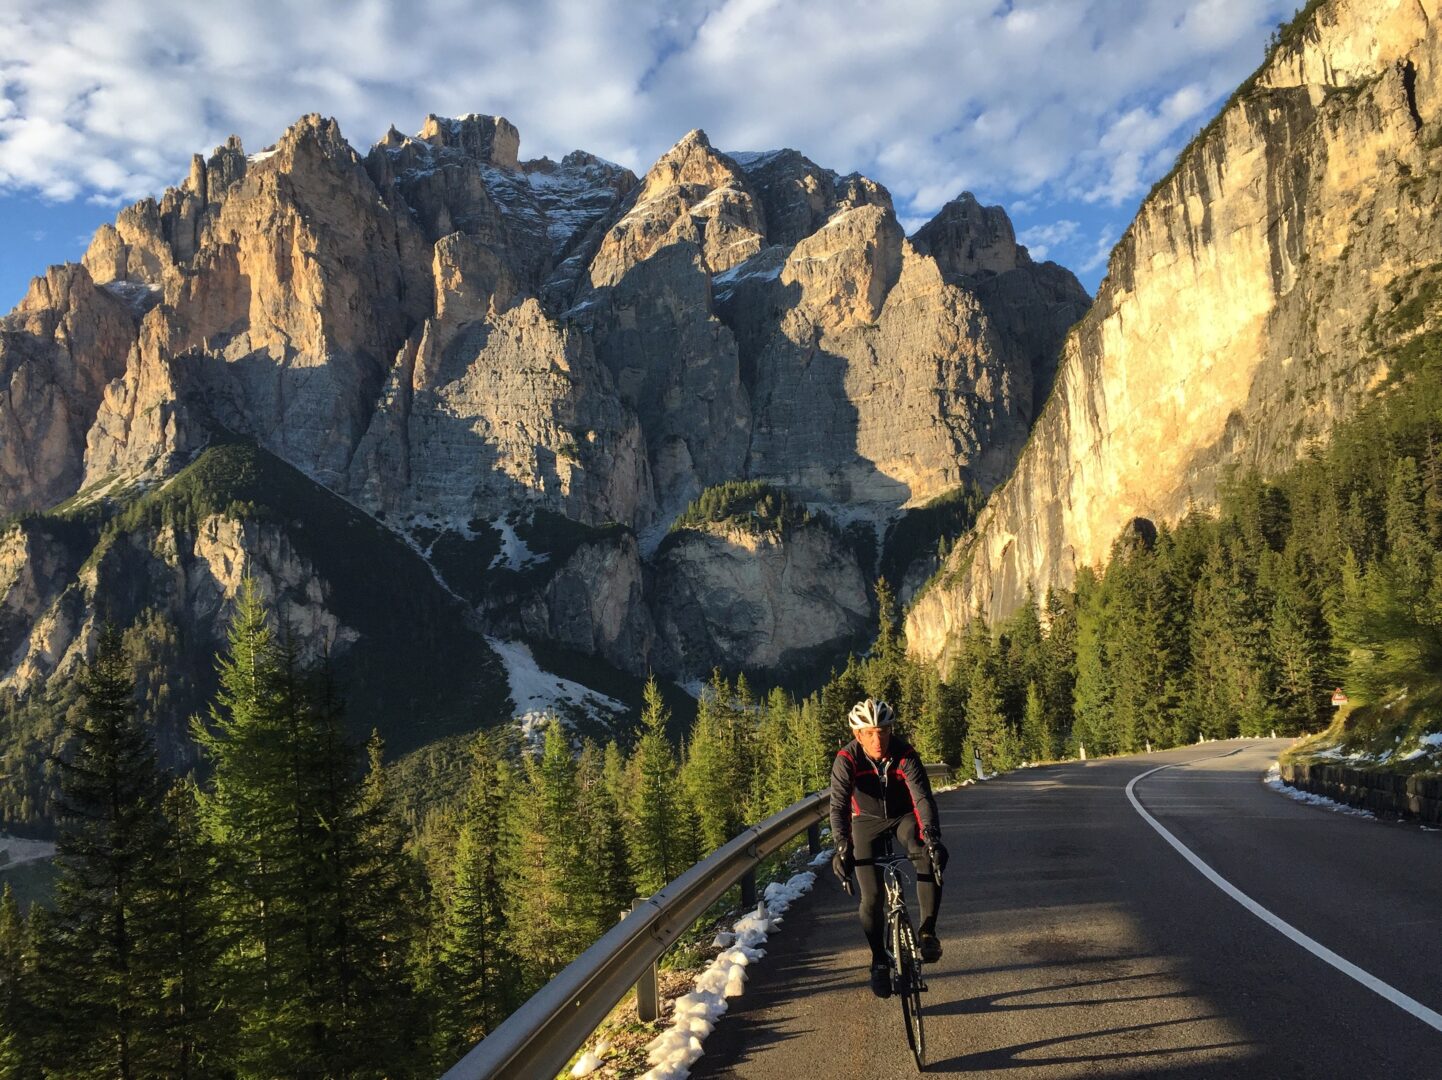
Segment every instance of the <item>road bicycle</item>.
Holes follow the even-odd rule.
[[[885,907],[885,943],[894,995],[900,999],[908,1044],[920,1072],[925,1067],[925,1044],[921,1000],[921,994],[927,991],[917,936],[912,923],[898,867],[903,864],[911,865],[908,856],[895,854],[888,835],[882,852],[874,858],[873,863],[882,869]],[[937,888],[941,887],[941,870],[932,859]]]

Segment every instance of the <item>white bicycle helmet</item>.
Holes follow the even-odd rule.
[[[894,721],[894,711],[890,705],[883,700],[867,698],[854,706],[849,715],[849,725],[852,730],[875,727],[890,727]]]

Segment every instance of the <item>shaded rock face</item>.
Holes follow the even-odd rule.
[[[608,371],[597,362],[585,337],[548,319],[534,298],[489,318],[455,324],[444,319],[427,321],[418,341],[404,349],[351,466],[351,487],[364,505],[401,517],[430,515],[457,522],[494,517],[497,508],[532,503],[593,525],[613,521],[644,525],[649,519],[652,494],[641,430],[634,415],[620,403]]]
[[[718,311],[735,326],[752,383],[754,426],[747,463],[747,474],[796,491],[813,502],[859,504],[882,516],[896,508],[918,505],[971,479],[987,488],[999,482],[1025,439],[1032,396],[1031,371],[1009,362],[985,308],[965,285],[946,282],[934,260],[918,255],[904,238],[891,212],[878,204],[841,211],[783,257],[772,252],[737,269],[718,291]]]
[[[5,658],[7,670],[17,664],[29,648],[34,629],[44,613],[54,605],[66,582],[77,570],[83,555],[72,551],[66,543],[35,522],[20,521],[0,538],[0,657]]]
[[[946,281],[966,288],[975,295],[998,334],[998,342],[1012,367],[1030,373],[1031,400],[1024,403],[1027,425],[1035,420],[1052,388],[1062,343],[1068,330],[1085,315],[1091,300],[1072,273],[1054,262],[1035,264],[1024,247],[1017,245],[1010,221],[1001,207],[982,207],[971,193],[967,192],[945,206],[933,220],[918,230],[912,240],[918,252],[932,256]]]
[[[960,278],[1009,272],[1031,261],[1024,249],[1018,247],[1010,220],[1001,207],[982,207],[970,192],[945,205],[933,219],[918,230],[911,241],[919,253],[932,255],[944,275]]]
[[[619,669],[641,677],[647,674],[655,640],[655,628],[646,601],[643,564],[635,537],[625,535],[613,542],[584,543],[525,607],[521,620],[523,632],[583,653],[599,656]]]
[[[6,391],[0,398],[0,515],[55,504],[75,493],[82,483],[85,440],[107,383],[122,375],[135,335],[135,316],[124,296],[96,285],[84,266],[51,267],[44,277],[36,278],[20,307],[0,321],[0,376]]]
[[[666,668],[686,677],[703,678],[715,667],[755,671],[803,670],[819,658],[829,658],[860,641],[873,622],[867,583],[854,554],[828,527],[813,522],[790,531],[784,538],[733,529],[687,530],[673,537],[660,551],[655,567],[655,594],[666,599],[654,612],[658,635],[666,650]]]
[[[194,161],[182,185],[127,209],[97,233],[81,265],[53,270],[0,326],[0,373],[9,380],[8,412],[0,408],[0,496],[7,511],[44,510],[78,493],[119,504],[177,472],[224,430],[247,437],[431,553],[436,533],[455,534],[477,562],[491,559],[489,524],[552,512],[584,527],[620,524],[623,534],[538,559],[497,586],[507,600],[475,610],[503,630],[547,638],[634,672],[783,667],[855,639],[868,623],[864,582],[876,573],[830,534],[809,528],[757,546],[687,540],[658,563],[654,551],[666,524],[707,486],[757,478],[878,523],[965,482],[997,484],[1024,441],[1057,322],[1069,320],[1076,284],[1062,269],[1029,261],[1000,209],[952,203],[914,245],[905,238],[885,189],[860,175],[839,176],[793,150],[727,155],[693,130],[642,176],[578,150],[559,161],[519,159],[519,133],[504,118],[474,116],[429,118],[413,137],[392,130],[362,157],[329,119],[305,116],[272,147],[249,156],[237,139]],[[58,556],[35,538],[13,541],[0,632],[18,651],[11,678],[39,682],[89,647],[98,598],[186,597],[192,626],[210,625],[230,586],[195,586],[190,577],[225,579],[225,544],[255,553],[285,537],[189,537],[149,531],[96,563],[104,583],[45,590]],[[351,638],[312,595],[294,617],[343,652]],[[435,571],[475,601],[499,562]],[[760,591],[722,617],[698,608],[748,582]],[[669,588],[691,597],[688,613],[671,613]],[[710,578],[697,561],[709,554],[727,569]],[[830,600],[817,596],[828,573],[841,591]],[[310,595],[278,570],[286,596]]]
[[[342,650],[356,638],[328,609],[327,589],[279,527],[212,515],[192,531],[164,525],[150,535],[132,534],[103,549],[99,557],[79,568],[80,551],[19,525],[0,539],[0,617],[7,659],[0,686],[24,690],[71,671],[93,651],[103,619],[125,627],[143,612],[156,612],[171,620],[199,657],[212,657],[220,647],[245,575],[251,577],[260,596],[294,629],[304,657],[311,662]]]
[[[710,314],[711,283],[702,250],[689,240],[670,244],[636,265],[613,285],[597,291],[587,301],[597,356],[610,371],[622,400],[636,413],[645,432],[649,464],[659,510],[675,515],[705,487],[742,476],[751,423],[750,401],[740,378],[740,361],[733,335],[724,323]]]
[[[1219,477],[1231,466],[1281,470],[1354,410],[1382,374],[1378,357],[1395,310],[1417,294],[1437,260],[1442,88],[1436,79],[1442,53],[1433,6],[1334,0],[1317,8],[1309,25],[1269,60],[1254,82],[1184,154],[1179,166],[1147,199],[1114,253],[1096,302],[1065,341],[1055,387],[1015,472],[982,513],[970,545],[959,545],[949,564],[951,582],[927,591],[907,617],[907,640],[919,657],[942,659],[972,611],[1003,618],[1031,591],[1072,584],[1077,566],[1100,564],[1121,530],[1135,518],[1174,523],[1189,507],[1213,504]]]

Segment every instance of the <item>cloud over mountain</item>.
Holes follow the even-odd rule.
[[[1081,217],[1074,250],[1089,249],[1102,229],[1095,216],[1138,197],[1219,99],[1259,61],[1267,29],[1290,10],[1285,0],[1152,0],[1140,4],[1124,0],[912,0],[883,6],[863,0],[500,0],[480,6],[448,0],[283,3],[272,0],[222,7],[163,1],[59,0],[10,14],[0,48],[0,191],[115,202],[158,191],[182,177],[190,155],[237,133],[256,150],[304,111],[334,115],[357,146],[410,117],[478,111],[509,116],[527,133],[525,153],[558,156],[578,146],[642,170],[684,131],[704,126],[718,146],[745,149],[797,146],[837,166],[863,170],[891,187],[904,220],[922,220],[963,189],[1036,207],[1036,224]]]

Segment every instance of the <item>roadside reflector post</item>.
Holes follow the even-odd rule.
[[[744,912],[756,907],[757,899],[756,878],[754,865],[744,873],[739,880],[740,890],[740,907]]]
[[[821,847],[820,822],[816,822],[807,827],[807,836],[808,850],[810,854],[814,855],[820,853]]]
[[[649,1022],[656,1020],[659,1015],[659,984],[657,964],[653,962],[642,975],[635,985],[638,1021]],[[633,901],[632,910],[636,910],[645,903],[647,898],[638,897]]]

